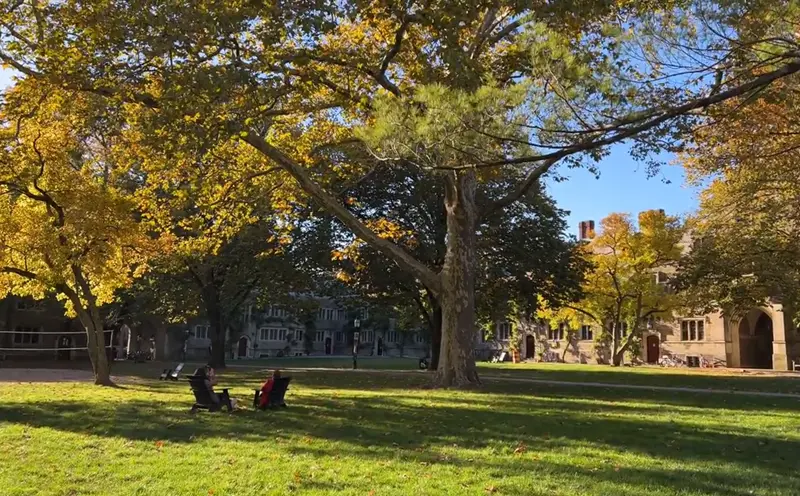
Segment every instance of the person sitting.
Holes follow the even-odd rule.
[[[226,406],[231,410],[235,409],[237,404],[237,400],[230,397],[227,390],[224,390],[220,395],[214,391],[214,387],[218,382],[214,368],[209,365],[196,369],[194,375],[198,377],[203,377],[210,396],[215,403]]]
[[[271,377],[262,385],[259,400],[258,409],[264,409],[269,407],[270,394],[274,386],[276,381],[281,378],[281,373],[279,369],[273,370],[273,372]]]

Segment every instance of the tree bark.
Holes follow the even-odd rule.
[[[439,365],[441,351],[442,337],[442,308],[438,301],[432,293],[428,291],[428,296],[432,310],[432,316],[430,324],[431,346],[431,356],[428,365],[428,370],[433,371],[437,370]]]
[[[612,337],[612,348],[611,352],[612,358],[612,365],[616,367],[621,365],[624,351],[620,352],[621,325],[618,321],[614,325]]]
[[[94,308],[88,309],[78,307],[78,316],[87,334],[87,347],[94,373],[96,385],[113,386],[110,374],[110,364],[105,347],[103,323],[98,311]],[[76,303],[80,304],[80,300]]]
[[[466,387],[480,383],[478,376],[473,352],[475,344],[475,290],[476,244],[476,209],[475,200],[476,178],[473,169],[456,172],[449,172],[445,177],[445,203],[447,214],[447,248],[442,275],[442,289],[439,299],[442,311],[442,337],[441,350],[437,372],[437,384],[442,387]]]
[[[206,309],[206,313],[209,323],[209,331],[211,343],[211,350],[210,365],[215,368],[224,368],[226,364],[225,350],[227,325],[223,318],[217,291],[212,287],[206,287],[203,298]]]
[[[113,386],[110,374],[110,363],[106,352],[104,336],[104,325],[89,281],[79,266],[72,264],[71,268],[76,286],[76,290],[65,284],[57,284],[56,289],[63,294],[71,301],[86,332],[87,338],[87,347],[93,369],[96,385]]]

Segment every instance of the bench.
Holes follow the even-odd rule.
[[[285,400],[285,395],[288,389],[291,377],[282,377],[275,380],[272,389],[269,394],[268,408],[282,407],[286,407]],[[255,409],[259,409],[259,403],[261,395],[261,390],[256,388],[253,401],[253,405]]]
[[[162,373],[159,380],[177,380],[181,372],[184,367],[184,363],[180,363],[173,369],[163,369]]]
[[[201,409],[207,410],[210,412],[220,411],[223,406],[227,408],[229,413],[233,410],[228,393],[228,389],[222,389],[221,392],[216,392],[219,401],[215,402],[211,396],[211,392],[205,382],[208,378],[201,376],[189,376],[188,379],[191,389],[195,397],[195,402],[191,408],[191,413],[194,413]]]

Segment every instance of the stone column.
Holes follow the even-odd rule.
[[[783,311],[782,307],[777,305],[773,307],[772,317],[773,335],[772,345],[773,345],[772,365],[774,370],[789,370],[789,360],[787,350],[786,328],[791,328],[791,322],[787,323],[786,320],[788,317]]]

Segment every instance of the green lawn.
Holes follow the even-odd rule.
[[[227,364],[233,366],[254,366],[268,368],[327,368],[352,369],[353,361],[351,357],[288,357],[284,358],[273,358],[238,360],[231,361]],[[419,363],[419,359],[413,358],[368,357],[358,357],[357,364],[359,369],[372,370],[417,370]]]
[[[614,367],[599,365],[544,363],[530,363],[512,364],[507,362],[499,364],[484,363],[480,365],[484,374],[505,377],[577,382],[589,382],[676,387],[687,387],[705,389],[719,389],[745,391],[758,391],[800,394],[800,374],[776,374],[770,371],[742,373],[740,369],[729,369],[723,368],[711,369],[668,368],[646,366],[636,367]]]
[[[538,384],[492,382],[477,392],[424,390],[425,374],[295,372],[288,399],[291,407],[282,411],[188,414],[191,399],[185,383],[167,383],[133,377],[117,389],[103,389],[85,384],[0,384],[0,444],[5,451],[0,468],[2,495],[203,495],[326,494],[379,495],[439,494],[586,495],[791,495],[800,493],[800,400],[547,386]],[[245,401],[263,373],[244,370],[223,372],[222,382]]]
[[[507,362],[499,364],[479,363],[482,375],[559,381],[687,387],[706,389],[710,388],[745,391],[761,391],[800,394],[800,374],[769,375],[753,372],[744,373],[736,369],[705,369],[642,367],[615,367],[596,365],[545,363],[528,363],[514,364]],[[275,358],[255,360],[231,361],[230,366],[274,368],[325,368],[352,369],[352,359],[336,357],[328,358],[309,357],[305,358]],[[366,370],[418,370],[418,359],[404,358],[359,357],[358,368]]]

